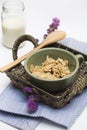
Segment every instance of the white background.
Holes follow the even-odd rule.
[[[34,37],[39,39],[40,41],[43,40],[43,36],[45,32],[46,34],[46,30],[51,22],[53,17],[57,17],[60,18],[60,25],[59,29],[62,30],[64,30],[67,34],[66,38],[67,37],[72,37],[77,39],[78,40],[82,41],[87,42],[87,0],[23,0],[25,4],[26,10],[26,33],[29,34],[33,35]],[[0,25],[0,67],[8,63],[12,60],[12,57],[11,50],[6,48],[2,45],[2,38],[1,23]],[[70,130],[86,130],[87,128],[87,108],[84,109],[84,110],[71,128]],[[62,128],[46,120],[40,123],[40,125],[35,129],[38,130],[49,130],[47,129],[54,130],[63,130]],[[3,73],[0,73],[0,93],[4,90],[9,83],[10,81],[8,77]],[[12,127],[1,122],[0,123],[0,130],[16,130],[16,129]],[[19,55],[21,55],[33,47],[31,45],[28,49],[26,44],[24,47],[20,49],[20,51]],[[0,14],[1,12],[1,5],[3,1],[4,0],[0,0]]]

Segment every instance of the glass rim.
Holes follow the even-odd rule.
[[[15,10],[15,11],[19,10],[20,11],[24,11],[25,7],[24,3],[20,0],[14,0],[16,1],[11,0],[7,0],[5,1],[4,1],[2,5],[2,9],[5,11],[8,11],[8,9],[11,10]],[[14,8],[13,9],[13,7],[14,7]]]

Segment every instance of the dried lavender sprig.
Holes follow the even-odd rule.
[[[50,24],[48,29],[47,30],[47,34],[44,34],[44,40],[46,38],[48,34],[56,30],[57,29],[58,29],[59,24],[60,26],[60,19],[56,17],[52,19],[52,23]]]
[[[23,89],[24,92],[30,94],[28,98],[27,104],[28,110],[30,113],[33,112],[35,112],[36,111],[38,107],[38,103],[37,103],[39,100],[39,96],[33,93],[33,91],[31,87],[27,86],[26,85]]]
[[[27,93],[32,93],[32,88],[28,86],[25,86],[23,89],[24,92]]]
[[[37,98],[33,95],[30,95],[28,99],[27,105],[29,113],[30,112],[31,113],[36,111],[38,107],[38,103],[34,100]]]

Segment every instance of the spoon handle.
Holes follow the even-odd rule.
[[[44,41],[38,46],[29,52],[17,59],[5,66],[1,68],[0,67],[0,72],[4,72],[12,68],[16,65],[23,61],[25,59],[32,53],[42,48],[47,45],[53,44],[58,41],[63,39],[66,35],[66,33],[62,31],[55,31],[51,33],[50,33]]]

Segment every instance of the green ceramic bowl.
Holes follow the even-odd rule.
[[[64,89],[69,86],[72,82],[73,81],[74,81],[76,73],[80,65],[83,61],[84,59],[82,55],[78,54],[79,55],[74,55],[74,54],[66,50],[58,48],[43,48],[45,49],[41,49],[30,55],[25,61],[24,66],[26,71],[28,75],[29,81],[40,88],[47,91],[59,91]],[[68,60],[69,64],[69,68],[71,72],[71,74],[70,74],[65,77],[58,79],[54,80],[50,80],[46,79],[38,78],[33,75],[32,74],[29,69],[29,67],[31,64],[36,65],[41,65],[46,59],[46,58],[48,54],[50,58],[51,57],[55,59],[57,59],[59,57],[63,59],[64,59]]]

